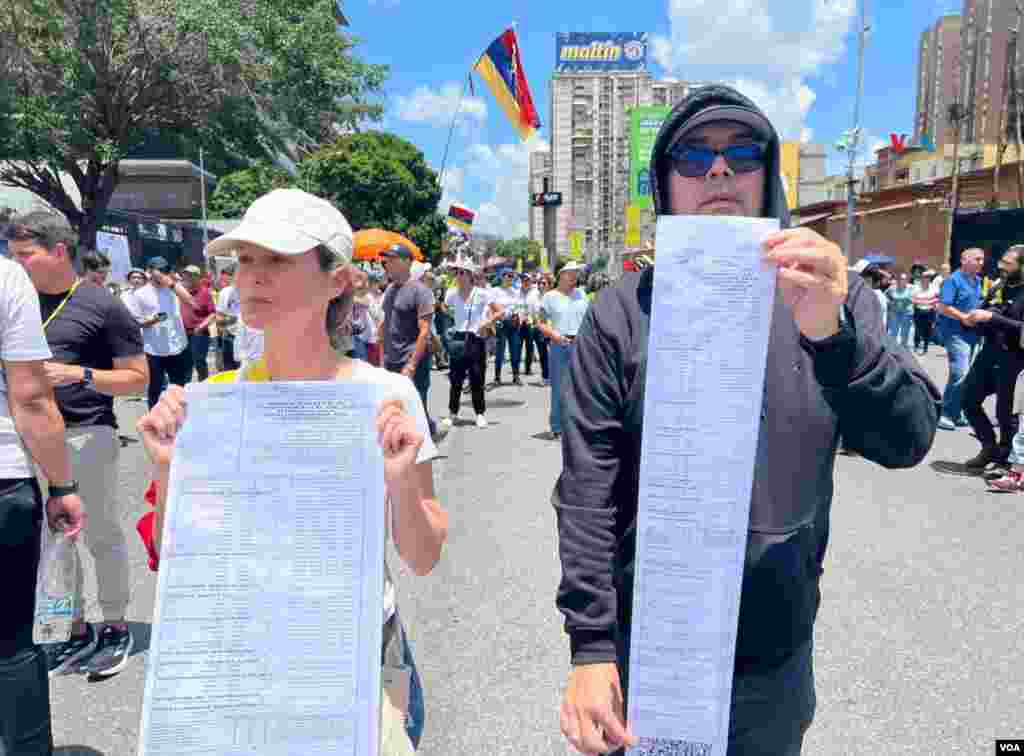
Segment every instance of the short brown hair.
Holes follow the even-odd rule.
[[[52,251],[60,242],[65,245],[69,258],[74,261],[78,242],[78,235],[71,227],[63,215],[42,211],[34,211],[17,216],[6,225],[2,236],[8,241],[33,241]]]

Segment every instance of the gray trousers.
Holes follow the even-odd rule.
[[[749,674],[735,677],[733,683],[727,756],[800,756],[804,736],[813,719],[816,706],[813,671],[813,644],[809,641],[797,649],[780,667],[756,674]],[[624,754],[621,750],[616,752],[617,756]]]

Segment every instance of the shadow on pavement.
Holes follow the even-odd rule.
[[[560,440],[550,431],[547,431],[535,434],[530,437],[536,440],[549,441],[553,441]]]
[[[74,745],[62,746],[54,749],[52,753],[56,756],[106,756],[102,752],[90,747]]]
[[[487,399],[487,407],[488,411],[493,408],[504,408],[521,407],[527,403],[523,400],[501,399]],[[472,402],[470,401],[463,401],[462,406],[472,407]]]
[[[929,465],[933,471],[941,474],[952,475],[963,477],[983,477],[983,471],[975,468],[969,468],[962,463],[947,461],[933,461]]]

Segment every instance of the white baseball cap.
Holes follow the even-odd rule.
[[[349,222],[330,202],[298,189],[275,189],[254,201],[246,211],[241,223],[232,231],[210,242],[206,248],[206,255],[221,254],[232,251],[241,242],[248,242],[284,255],[298,255],[318,246],[325,247],[346,263],[351,261],[353,249],[353,233]]]
[[[580,271],[585,270],[585,266],[576,261],[570,261],[563,266],[558,272],[560,274],[566,272],[576,272]]]

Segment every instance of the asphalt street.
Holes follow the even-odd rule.
[[[805,754],[991,754],[995,738],[1024,738],[1024,530],[1018,530],[1024,496],[988,493],[982,479],[949,473],[949,466],[974,454],[978,445],[966,430],[940,433],[926,462],[911,471],[887,471],[856,457],[838,458],[831,542],[823,582],[823,601],[816,632],[817,717],[806,739]],[[505,386],[488,393],[490,428],[475,428],[468,395],[464,399],[466,425],[457,425],[439,447],[445,456],[436,466],[437,490],[452,519],[444,559],[429,577],[416,577],[402,567],[396,570],[400,610],[409,629],[426,691],[427,723],[420,752],[426,756],[567,753],[558,729],[558,703],[568,670],[568,643],[553,602],[559,574],[554,518],[548,497],[561,465],[558,445],[537,436],[547,430],[548,390],[535,384],[523,387]],[[148,468],[132,425],[145,403],[119,400],[118,411],[127,441],[121,456],[121,500],[133,571],[134,596],[129,616],[138,646],[128,668],[116,678],[94,683],[72,674],[50,683],[57,754],[135,755],[156,583],[133,527],[142,511]],[[430,407],[439,418],[447,402],[447,377],[434,371]],[[921,358],[941,387],[946,375],[944,352]],[[88,618],[98,619],[91,561],[87,556]]]

